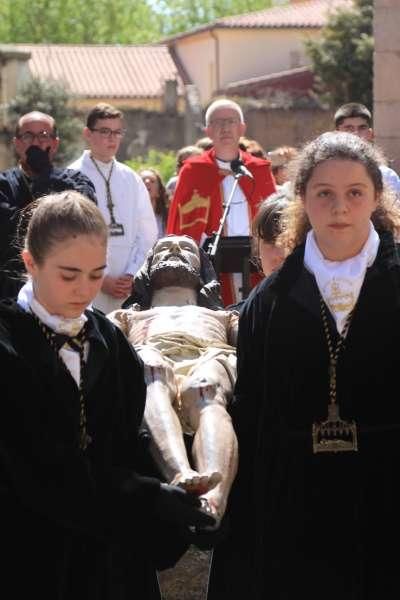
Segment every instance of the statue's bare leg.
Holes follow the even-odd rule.
[[[204,364],[187,379],[181,391],[182,405],[186,418],[195,432],[193,442],[192,451],[194,466],[199,473],[220,473],[221,481],[214,487],[202,495],[209,503],[213,512],[217,516],[221,518],[225,510],[230,489],[236,474],[238,457],[237,439],[233,429],[231,419],[226,409],[227,398],[232,396],[232,385],[224,367],[217,360],[211,360]]]
[[[162,365],[157,355],[158,366],[150,366],[145,364],[145,375],[147,386],[146,404],[144,419],[151,436],[150,451],[165,480],[171,483],[180,485],[189,491],[198,495],[205,493],[221,480],[219,473],[209,473],[197,472],[191,467],[185,446],[181,424],[173,405],[177,392],[173,371],[168,364]],[[155,357],[152,357],[151,363],[156,363]],[[147,351],[145,356],[149,358]]]
[[[146,404],[144,418],[151,436],[150,450],[166,481],[171,482],[175,480],[178,475],[188,477],[196,475],[190,466],[183,437],[180,421],[173,407],[173,401],[176,391],[173,373],[169,366],[150,367],[145,365],[145,376],[147,385]]]

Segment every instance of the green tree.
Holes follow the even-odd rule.
[[[70,0],[0,0],[0,42],[5,43],[109,43],[123,44],[153,42],[160,37],[162,16],[155,12],[148,0]]]
[[[143,156],[138,156],[124,162],[137,172],[150,167],[157,169],[164,184],[174,175],[176,164],[176,153],[171,151],[162,151],[154,149],[150,149],[147,155]]]
[[[341,9],[332,14],[322,33],[321,39],[308,41],[306,45],[307,51],[312,61],[313,68],[316,78],[316,90],[326,102],[334,106],[353,101],[362,103],[372,109],[373,99],[373,0],[354,0],[354,8]]]
[[[156,42],[164,36],[184,31],[209,22],[221,17],[249,12],[270,7],[273,0],[83,0],[6,0],[0,0],[0,43],[67,43],[82,44],[95,43],[122,44]]]
[[[81,138],[82,124],[80,120],[76,117],[74,112],[70,105],[72,97],[64,87],[58,82],[46,81],[42,81],[38,79],[33,79],[23,86],[18,94],[10,103],[8,109],[10,120],[10,125],[14,128],[20,116],[31,111],[36,110],[50,115],[55,119],[60,137],[60,145],[55,158],[55,164],[66,165],[78,152],[78,146]]]
[[[159,0],[157,3],[157,12],[164,15],[163,24],[163,31],[165,35],[173,34],[189,30],[194,27],[212,22],[214,20],[222,17],[260,10],[270,7],[272,4],[272,0],[201,0]]]

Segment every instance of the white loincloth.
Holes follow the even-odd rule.
[[[179,332],[170,332],[149,337],[144,345],[135,345],[136,350],[145,364],[146,383],[149,384],[153,379],[152,368],[163,368],[166,372],[166,383],[170,390],[174,406],[186,432],[193,433],[189,428],[187,421],[182,413],[181,394],[182,383],[188,377],[192,375],[209,362],[215,361],[222,365],[228,376],[233,390],[236,377],[236,348],[222,342],[206,340]],[[191,387],[204,387],[211,384],[202,377]],[[171,378],[171,369],[173,374]]]

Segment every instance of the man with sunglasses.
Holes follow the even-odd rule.
[[[21,220],[21,212],[29,206],[33,200],[49,193],[73,189],[83,194],[96,202],[95,189],[88,177],[76,170],[54,167],[53,162],[60,142],[54,118],[47,114],[37,111],[33,111],[25,114],[18,120],[13,141],[16,154],[18,158],[18,165],[5,171],[0,174],[0,298],[15,297],[23,283],[22,274],[24,270],[19,256],[20,252],[19,241],[23,236],[25,219]]]
[[[107,314],[120,307],[123,302],[132,292],[133,277],[143,263],[147,253],[157,238],[157,225],[148,192],[141,178],[128,166],[115,159],[125,132],[122,112],[109,104],[99,103],[89,112],[83,134],[88,148],[69,168],[77,169],[87,175],[94,184],[99,207],[109,227],[109,236],[107,270],[101,290],[95,299],[94,306]]]

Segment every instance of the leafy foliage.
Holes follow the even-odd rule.
[[[125,44],[153,42],[159,41],[163,36],[181,32],[223,16],[238,14],[270,7],[272,0],[90,0],[7,0],[0,0],[0,39],[2,43],[59,43],[86,44],[90,43]]]
[[[58,164],[67,164],[77,153],[77,144],[81,137],[82,125],[81,121],[75,117],[74,111],[70,108],[69,101],[73,98],[64,87],[58,82],[48,81],[44,81],[37,79],[32,79],[21,88],[20,92],[10,103],[8,109],[10,120],[10,125],[14,128],[20,116],[31,111],[36,110],[51,115],[55,120],[60,137],[60,145],[54,162]]]
[[[158,5],[158,10],[164,15],[163,26],[163,32],[167,35],[189,30],[194,27],[205,24],[222,17],[241,14],[264,9],[272,6],[272,0],[201,0],[159,0]]]
[[[156,14],[147,0],[83,0],[21,0],[1,0],[0,5],[0,38],[3,43],[144,43],[157,38],[161,30],[160,26],[161,16]]]
[[[316,90],[330,104],[334,106],[349,102],[361,102],[371,109],[373,102],[373,51],[374,47],[373,32],[373,0],[354,0],[354,9],[341,9],[332,14],[327,25],[323,30],[321,39],[307,41],[306,47],[313,64],[313,70],[316,76],[317,83]]]
[[[164,184],[174,175],[176,164],[176,156],[175,152],[169,151],[164,152],[151,148],[146,156],[138,156],[124,162],[137,172],[150,167],[157,169],[161,176],[161,178]]]

